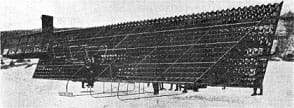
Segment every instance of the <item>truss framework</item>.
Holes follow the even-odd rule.
[[[82,71],[78,73],[85,65],[89,58],[95,65],[92,70],[95,71],[96,81],[103,81],[136,82],[155,82],[178,83],[206,83],[210,85],[220,85],[244,87],[251,87],[262,86],[257,81],[263,80],[267,65],[268,59],[267,57],[270,53],[278,20],[283,2],[274,4],[260,5],[222,10],[196,14],[140,21],[130,22],[100,27],[91,28],[50,33],[39,33],[27,35],[19,37],[4,38],[1,43],[3,47],[2,51],[4,56],[14,58],[40,58],[37,68],[34,74],[33,78],[80,81],[85,80],[87,73]]]

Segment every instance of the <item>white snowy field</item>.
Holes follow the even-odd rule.
[[[205,89],[200,89],[200,92],[196,92],[188,91],[188,93],[179,95],[152,98],[148,98],[133,100],[121,101],[116,97],[98,98],[94,98],[86,93],[80,92],[88,89],[81,89],[81,83],[77,82],[69,82],[69,91],[70,91],[77,95],[85,94],[82,96],[69,97],[59,96],[57,93],[65,91],[66,81],[45,80],[39,79],[32,79],[33,72],[37,65],[27,68],[24,66],[15,67],[7,69],[1,69],[0,76],[1,85],[0,92],[0,108],[20,107],[46,108],[100,108],[177,108],[191,108],[206,107],[210,108],[221,107],[229,107],[233,108],[238,107],[249,108],[294,108],[294,62],[275,61],[271,61],[268,66],[264,81],[264,95],[260,96],[250,96],[252,89],[248,88],[234,88],[228,87],[224,90],[219,87],[209,87]],[[96,82],[93,93],[101,91],[102,83]],[[178,93],[174,91],[162,90],[159,94]],[[106,83],[106,89],[109,89],[111,83]],[[151,86],[148,88],[145,83],[144,88],[151,91]],[[126,89],[126,84],[122,84],[122,88]],[[94,97],[103,96],[101,95],[93,94]],[[38,60],[32,60],[32,63],[36,63]],[[167,83],[164,88],[170,88]],[[113,83],[113,87],[118,84]],[[143,94],[139,96],[148,96]],[[130,85],[131,89],[134,86]],[[128,97],[120,97],[123,98],[130,98]],[[137,97],[136,95],[131,97]]]

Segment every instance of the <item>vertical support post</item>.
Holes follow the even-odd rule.
[[[103,82],[103,88],[102,89],[104,94],[105,90],[104,92],[105,88],[104,90],[105,86],[105,82]]]
[[[144,86],[145,86],[143,82],[143,94],[145,93],[145,87]]]
[[[140,85],[140,81],[139,84],[139,97],[140,95],[140,88],[141,90]]]
[[[129,82],[127,85],[127,95],[129,91],[128,92]]]
[[[111,96],[113,91],[112,88],[112,80],[111,82]]]

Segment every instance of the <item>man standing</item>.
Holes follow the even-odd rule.
[[[85,76],[86,80],[82,81],[82,88],[85,88],[84,84],[87,83],[88,88],[89,87],[93,87],[93,83],[95,83],[91,80],[93,79],[92,76],[94,72],[93,71],[91,67],[91,63],[92,64],[90,59],[88,58],[86,58],[85,63],[85,68],[84,66],[81,70]]]
[[[152,83],[154,91],[154,95],[158,95],[159,93],[159,83]]]
[[[168,90],[172,90],[173,88],[173,83],[170,84],[170,89]]]
[[[176,88],[175,91],[181,91],[181,84],[176,84]]]
[[[263,91],[262,80],[261,78],[256,78],[256,80],[254,82],[255,87],[253,89],[253,94],[251,94],[251,96],[262,95],[263,95]],[[260,91],[258,94],[257,91],[258,87],[260,90]]]
[[[187,92],[188,84],[184,84],[184,91],[183,89],[182,93],[187,93],[188,91]]]
[[[84,83],[86,82],[88,87],[93,88],[95,80],[95,78],[98,74],[102,72],[102,68],[100,64],[98,63],[100,62],[95,62],[94,57],[91,58],[93,59],[88,58],[86,59],[85,68],[81,70],[85,73],[85,75],[86,81],[82,81],[82,88],[84,88]]]
[[[253,89],[253,94],[251,94],[251,96],[262,95],[263,95],[263,80],[264,74],[261,72],[257,72],[255,76],[255,79],[253,83],[254,88]],[[260,91],[258,94],[257,91],[258,87],[260,90]]]
[[[163,83],[160,83],[160,90],[165,90]]]

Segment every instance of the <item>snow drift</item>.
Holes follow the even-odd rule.
[[[52,108],[79,108],[83,107],[90,108],[136,108],[140,107],[147,108],[167,108],[212,107],[243,107],[258,108],[262,107],[267,108],[293,108],[294,100],[294,90],[293,86],[294,82],[293,78],[294,74],[294,62],[274,61],[276,62],[271,61],[268,66],[264,81],[264,96],[249,96],[252,92],[252,88],[234,88],[228,87],[224,90],[220,89],[223,87],[209,87],[205,89],[200,89],[200,92],[195,92],[189,91],[188,93],[179,95],[151,98],[124,101],[120,101],[117,97],[99,98],[93,98],[87,93],[83,93],[80,91],[87,91],[87,89],[82,89],[80,82],[70,82],[69,87],[69,91],[70,91],[77,95],[82,94],[81,96],[69,97],[58,96],[58,92],[65,91],[65,87],[66,81],[44,80],[31,78],[36,67],[36,65],[26,68],[26,66],[13,67],[6,69],[1,69],[0,76],[1,85],[0,94],[0,108],[13,107],[19,107]],[[98,81],[93,88],[95,92],[101,91],[102,83]],[[164,90],[159,92],[163,94],[170,93],[180,93],[180,92]],[[38,59],[33,59],[30,63],[37,63]],[[145,84],[146,90],[152,90],[151,86],[149,87]],[[105,83],[108,90],[110,86],[110,83]],[[164,88],[170,88],[167,83]],[[114,82],[113,86],[117,86]]]

